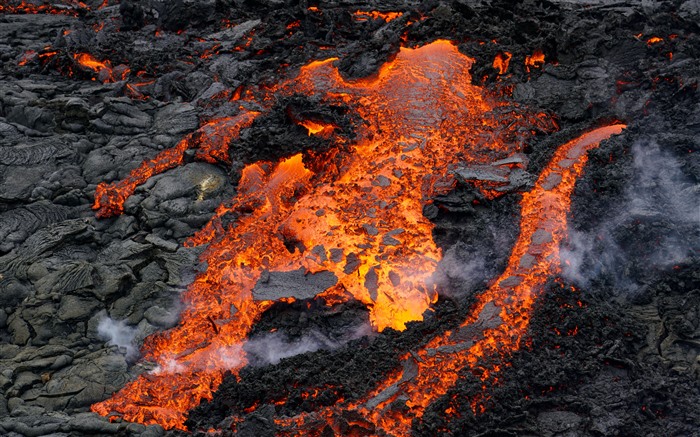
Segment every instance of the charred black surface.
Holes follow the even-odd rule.
[[[525,436],[554,435],[565,432],[575,435],[637,435],[650,434],[691,435],[696,431],[698,414],[692,406],[700,397],[696,377],[661,366],[648,351],[647,332],[649,326],[640,307],[617,301],[603,300],[563,285],[551,283],[540,298],[532,319],[529,338],[525,340],[526,347],[513,355],[508,366],[499,376],[499,382],[490,387],[485,413],[474,416],[469,400],[478,394],[481,381],[472,374],[465,374],[459,388],[451,391],[440,402],[436,402],[420,423],[415,424],[416,435],[434,435],[439,434],[492,436],[521,435]],[[674,285],[685,283],[681,294],[694,296],[698,281],[697,274],[686,270],[671,281]],[[668,286],[670,277],[660,278],[654,288]],[[458,412],[447,417],[444,412],[450,406]]]
[[[483,384],[477,375],[464,371],[456,386],[413,423],[414,435],[576,435],[692,435],[698,432],[700,325],[700,191],[700,101],[697,88],[700,75],[700,8],[697,1],[504,1],[349,2],[143,0],[89,1],[83,6],[63,1],[64,14],[10,14],[0,11],[0,435],[163,435],[160,427],[110,422],[87,412],[91,404],[104,399],[149,365],[132,363],[145,336],[177,323],[178,295],[196,274],[198,250],[181,247],[184,240],[207,222],[218,205],[231,199],[243,165],[259,160],[271,161],[302,151],[305,163],[325,178],[343,165],[328,146],[350,143],[362,121],[343,105],[295,95],[278,100],[228,147],[232,166],[193,162],[152,178],[126,202],[124,216],[96,221],[90,208],[96,184],[118,179],[213,118],[259,108],[240,96],[261,95],[310,61],[338,56],[337,66],[347,79],[371,76],[403,46],[414,47],[442,37],[457,42],[462,52],[474,58],[473,82],[532,110],[555,115],[560,128],[555,134],[543,129],[524,148],[528,173],[536,178],[559,145],[588,129],[616,119],[629,124],[625,132],[594,149],[572,199],[569,240],[562,247],[563,272],[539,297],[527,340],[489,387],[485,411],[475,416],[470,403]],[[195,434],[217,426],[228,435],[232,416],[243,417],[239,435],[275,435],[274,418],[299,414],[364,396],[401,365],[400,356],[461,323],[475,297],[503,268],[518,231],[519,187],[491,202],[466,182],[436,199],[423,213],[435,223],[434,238],[445,254],[434,278],[442,296],[424,322],[363,337],[368,310],[355,302],[329,308],[313,300],[274,304],[255,326],[247,351],[253,364],[225,380],[213,400],[191,411],[188,424]],[[306,120],[336,125],[332,137],[310,136],[300,122]],[[356,10],[402,12],[395,20],[355,17]],[[494,57],[507,51],[512,57],[504,75],[493,66]],[[110,67],[94,69],[78,63],[81,52]],[[543,66],[526,66],[526,58],[539,49],[545,56]],[[298,349],[265,352],[280,342]],[[356,418],[346,417],[347,430]]]
[[[292,416],[300,413],[313,411],[319,407],[332,405],[341,398],[350,401],[359,399],[385,378],[388,372],[400,366],[400,356],[408,350],[418,348],[433,336],[459,325],[472,299],[466,298],[456,301],[448,298],[440,300],[436,305],[434,313],[429,314],[425,321],[420,323],[410,323],[408,329],[402,332],[391,330],[354,340],[341,347],[331,350],[315,352],[286,359],[276,366],[247,367],[242,371],[239,383],[233,377],[227,378],[212,403],[204,403],[191,412],[188,424],[194,431],[205,429],[215,423],[226,425],[232,415],[245,415],[247,409],[258,403],[272,403],[286,399],[284,404],[275,408],[274,414]],[[338,325],[328,324],[328,320],[317,320],[312,311],[311,322],[287,323],[293,310],[282,308],[277,310],[273,308],[272,315],[282,315],[272,320],[267,314],[260,325],[266,329],[278,329],[299,337],[303,335],[300,330],[308,332],[309,326],[315,323],[328,326],[313,329],[337,329]],[[354,304],[346,304],[352,313],[361,314],[365,311]],[[348,315],[336,315],[333,319],[347,319]],[[305,305],[304,301],[292,305]]]
[[[321,102],[318,98],[296,95],[288,98],[281,98],[273,107],[269,114],[256,119],[251,126],[242,133],[240,138],[230,144],[229,153],[232,164],[231,172],[232,182],[235,184],[240,176],[240,171],[247,164],[259,161],[273,162],[282,157],[292,156],[297,153],[303,153],[303,159],[313,171],[314,164],[328,169],[333,167],[332,159],[313,159],[317,157],[323,158],[329,148],[340,146],[340,150],[348,146],[350,141],[355,138],[355,131],[361,120],[344,105]],[[306,121],[331,125],[335,127],[331,135],[325,136],[310,135],[307,129],[301,124]]]

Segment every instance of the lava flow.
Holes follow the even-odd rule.
[[[576,179],[580,176],[587,160],[587,152],[609,137],[620,133],[626,125],[616,124],[597,129],[563,145],[559,148],[531,191],[523,195],[519,236],[509,258],[507,267],[488,290],[480,295],[469,316],[458,329],[434,338],[418,352],[404,356],[404,370],[397,372],[368,398],[344,407],[336,407],[317,413],[312,417],[305,416],[278,420],[277,424],[283,429],[292,429],[291,434],[297,434],[301,429],[306,434],[315,434],[304,426],[316,431],[326,423],[337,428],[334,418],[339,416],[337,409],[358,411],[368,422],[367,427],[372,434],[380,429],[388,436],[409,436],[413,420],[421,417],[426,408],[450,389],[456,382],[463,368],[469,367],[484,381],[483,390],[490,383],[496,383],[498,370],[508,363],[508,356],[518,349],[529,324],[530,312],[538,292],[548,279],[560,272],[559,246],[567,234],[567,216]],[[483,393],[470,400],[475,413],[483,412],[488,393]],[[319,416],[324,418],[319,425]]]
[[[316,295],[332,303],[355,299],[368,306],[372,326],[377,332],[387,328],[404,329],[406,322],[419,320],[438,295],[429,280],[442,254],[431,238],[433,225],[421,212],[435,193],[453,188],[450,172],[457,163],[488,163],[521,151],[523,126],[553,130],[551,120],[539,115],[503,110],[506,105],[472,84],[469,70],[474,60],[463,55],[449,41],[438,41],[416,49],[401,49],[394,60],[385,64],[374,77],[353,81],[343,80],[332,59],[314,62],[302,68],[297,77],[272,91],[284,95],[300,94],[320,96],[326,102],[341,102],[355,109],[365,121],[351,147],[338,146],[334,153],[321,154],[327,162],[308,162],[309,156],[295,155],[275,164],[263,162],[249,165],[243,171],[236,197],[230,206],[222,205],[210,223],[187,242],[191,244],[210,243],[201,260],[208,266],[182,295],[186,305],[179,326],[146,339],[143,359],[157,363],[157,371],[140,376],[109,400],[93,405],[92,410],[104,415],[117,414],[132,422],[159,423],[167,428],[184,428],[185,413],[204,398],[210,399],[227,371],[235,371],[246,363],[244,345],[252,325],[272,301],[256,294],[256,287],[267,282],[271,272],[303,271],[305,275],[324,274],[328,285]],[[122,213],[124,200],[151,175],[182,163],[184,150],[200,146],[195,158],[214,159],[206,146],[212,133],[222,139],[210,151],[219,151],[259,114],[245,112],[225,122],[215,122],[186,138],[175,148],[164,152],[132,172],[126,180],[97,188],[95,207],[100,218]],[[224,226],[224,216],[235,219],[233,225]],[[304,124],[311,135],[317,128]],[[293,300],[293,294],[278,297]]]

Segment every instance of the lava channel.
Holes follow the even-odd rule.
[[[334,65],[335,58],[311,63],[301,69],[298,76],[268,91],[279,96],[298,94],[317,96],[329,104],[341,102],[356,110],[365,123],[349,146],[337,135],[335,153],[321,154],[328,162],[308,162],[316,154],[290,156],[275,163],[260,162],[248,165],[242,173],[235,200],[220,207],[210,222],[185,244],[210,244],[200,258],[207,267],[182,294],[185,306],[179,326],[147,338],[143,348],[144,360],[157,363],[157,370],[140,376],[110,398],[91,407],[101,415],[120,415],[126,420],[183,429],[187,411],[212,396],[227,371],[235,372],[246,364],[244,345],[250,328],[274,300],[255,291],[274,272],[296,272],[326,277],[327,287],[315,295],[329,304],[355,299],[368,306],[372,328],[378,332],[388,328],[403,330],[408,321],[419,321],[438,295],[430,279],[442,254],[432,239],[433,224],[421,213],[434,194],[452,189],[455,181],[450,172],[463,163],[488,164],[522,151],[525,136],[534,130],[551,131],[556,127],[549,117],[523,110],[493,96],[471,82],[469,70],[474,60],[460,53],[453,43],[440,40],[416,49],[404,48],[373,77],[352,81],[345,80]],[[182,163],[185,150],[198,147],[195,158],[225,162],[225,146],[262,114],[245,112],[224,121],[212,121],[173,148],[144,163],[123,181],[98,186],[94,207],[101,218],[122,213],[124,200],[148,177]],[[282,290],[274,299],[310,298]]]

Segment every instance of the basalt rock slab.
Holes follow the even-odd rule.
[[[328,271],[323,271],[315,273],[308,273],[302,268],[300,269],[286,272],[270,271],[263,272],[252,291],[254,298],[258,300],[266,300],[275,301],[285,297],[291,297],[302,300],[311,298],[333,286],[337,283],[337,279],[336,275]]]

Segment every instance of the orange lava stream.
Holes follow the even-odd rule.
[[[338,138],[338,148],[325,156],[326,162],[307,162],[299,155],[274,163],[254,163],[245,168],[232,206],[220,206],[211,222],[186,243],[210,245],[201,257],[208,267],[183,294],[186,309],[177,328],[149,337],[144,345],[145,359],[158,363],[159,371],[139,377],[109,400],[93,405],[92,410],[104,415],[116,413],[131,421],[158,423],[167,428],[184,428],[185,413],[203,398],[210,399],[226,370],[235,371],[246,363],[243,345],[251,327],[271,302],[254,299],[253,289],[264,272],[303,270],[309,273],[333,272],[338,283],[321,294],[329,303],[357,299],[369,308],[372,327],[378,331],[388,328],[405,329],[405,322],[420,320],[437,295],[429,280],[442,254],[431,238],[433,226],[421,213],[433,194],[452,188],[449,176],[452,163],[466,162],[487,163],[520,151],[522,141],[505,141],[524,125],[543,124],[537,116],[515,115],[506,119],[495,112],[503,105],[472,84],[469,69],[473,62],[448,41],[438,41],[417,49],[401,49],[394,60],[384,65],[375,77],[346,82],[330,60],[313,62],[302,68],[297,77],[272,91],[282,94],[319,95],[329,103],[341,101],[356,109],[365,122],[353,144],[345,148]],[[213,151],[224,153],[225,145],[258,114],[244,113],[229,120],[212,122],[211,132],[200,130],[132,172],[124,181],[97,187],[95,207],[100,218],[121,213],[127,196],[152,175],[181,163],[185,149],[200,146],[195,157],[223,159],[207,148],[207,141],[214,141]],[[224,226],[224,216],[235,218],[234,225]]]
[[[621,132],[626,125],[618,124],[597,129],[563,145],[558,149],[530,192],[524,194],[521,204],[521,231],[509,259],[508,266],[489,289],[480,295],[470,315],[458,329],[435,338],[414,355],[405,357],[414,364],[409,371],[398,372],[390,377],[367,398],[344,408],[358,411],[377,428],[392,436],[409,436],[413,419],[422,417],[426,408],[450,389],[458,379],[460,370],[467,367],[477,370],[480,377],[485,382],[493,377],[507,362],[509,355],[518,349],[529,324],[530,311],[539,291],[546,281],[560,271],[559,245],[567,233],[567,218],[574,186],[585,165],[588,151],[598,146],[601,141]],[[302,417],[278,420],[278,425],[284,429],[302,429],[306,418]],[[316,414],[332,425],[336,410],[330,409]],[[482,411],[481,401],[488,398],[486,393],[471,402],[475,413]],[[390,405],[400,396],[407,397],[406,410]],[[493,360],[491,364],[480,362],[484,357]],[[291,434],[302,435],[292,430]]]
[[[97,210],[96,215],[99,218],[109,217],[123,213],[123,204],[139,185],[143,184],[151,177],[164,171],[175,167],[183,163],[185,151],[192,148],[199,147],[196,156],[209,162],[229,162],[228,145],[231,140],[238,137],[241,129],[250,125],[259,113],[253,112],[245,112],[233,117],[227,117],[215,120],[204,125],[200,129],[184,138],[173,148],[160,153],[152,160],[146,161],[136,169],[130,172],[128,177],[120,181],[108,184],[100,183],[96,189],[93,209]]]

